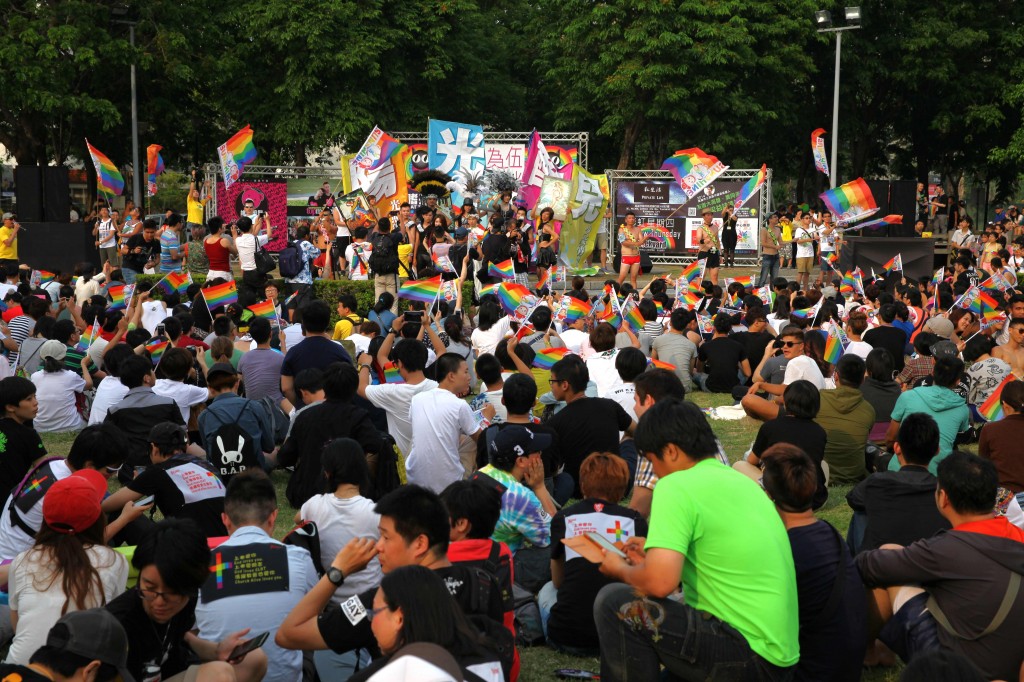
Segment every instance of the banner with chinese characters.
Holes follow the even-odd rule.
[[[620,182],[616,184],[615,214],[613,218],[615,230],[624,223],[626,212],[633,211],[636,215],[636,222],[654,237],[644,243],[643,250],[650,254],[684,254],[696,251],[700,237],[702,220],[701,213],[704,208],[710,208],[714,216],[713,221],[721,235],[722,209],[733,206],[745,183],[741,180],[718,180],[705,187],[689,200],[676,182],[668,181],[638,182]],[[760,199],[756,196],[736,213],[737,252],[756,252],[758,245],[760,218]]]
[[[350,159],[348,170],[353,187],[364,191],[379,216],[386,216],[393,212],[397,212],[403,202],[408,201],[408,181],[407,170],[409,157],[413,152],[406,149],[394,155],[376,170],[367,170],[358,166],[354,157]]]
[[[568,212],[560,233],[559,260],[571,269],[580,269],[585,266],[594,248],[597,231],[602,220],[608,203],[608,185],[606,176],[588,173],[577,164],[573,164],[573,172],[568,205]]]

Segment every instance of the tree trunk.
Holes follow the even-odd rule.
[[[306,154],[306,145],[303,143],[296,143],[295,148],[295,158],[294,162],[296,166],[303,167],[307,165]]]
[[[627,125],[624,133],[620,156],[617,166],[617,170],[624,170],[628,169],[633,153],[636,144],[643,130],[645,120],[643,113],[638,113],[634,117]]]

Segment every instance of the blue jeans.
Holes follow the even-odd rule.
[[[617,583],[605,586],[599,593],[594,606],[594,614],[601,645],[601,679],[605,682],[647,682],[660,679],[662,664],[668,674],[684,680],[753,680],[771,682],[792,679],[795,666],[784,668],[773,665],[753,651],[742,634],[729,624],[707,613],[669,599],[654,599],[637,596],[633,588],[627,584]]]
[[[126,284],[134,284],[137,277],[140,273],[128,267],[122,266],[123,280]]]
[[[329,650],[321,650],[313,652],[314,663],[321,682],[346,682],[356,671],[367,667],[371,661],[367,651],[362,649],[340,653]]]
[[[761,271],[758,277],[756,286],[760,287],[769,285],[778,275],[780,264],[780,258],[778,254],[772,255],[762,254]]]

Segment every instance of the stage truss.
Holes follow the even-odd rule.
[[[609,195],[613,216],[618,214],[616,203],[616,185],[620,182],[654,182],[675,181],[674,177],[669,171],[657,170],[621,170],[609,169],[605,171],[609,184]],[[758,227],[758,235],[770,210],[770,204],[772,177],[772,169],[768,168],[765,182],[761,189],[759,200]],[[651,262],[657,265],[684,265],[693,261],[696,253],[695,249],[692,253],[651,255]],[[748,180],[758,173],[760,169],[729,169],[715,180]],[[759,256],[756,252],[752,254],[736,255],[735,260],[736,266],[759,266]],[[610,258],[614,260],[614,251],[619,241],[613,238],[614,228],[609,236]]]

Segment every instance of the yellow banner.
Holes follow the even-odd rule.
[[[591,174],[574,163],[568,208],[568,212],[560,233],[559,258],[568,268],[576,270],[586,268],[588,259],[594,248],[597,232],[608,205],[608,183],[605,175]]]

